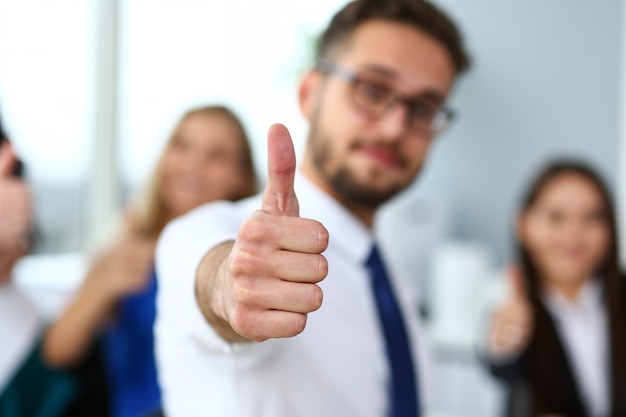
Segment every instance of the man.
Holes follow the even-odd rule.
[[[16,157],[12,147],[0,124],[0,283],[8,282],[13,266],[20,257],[25,254],[29,246],[29,233],[31,225],[32,210],[30,192],[26,183],[20,178],[21,174],[22,164]]]
[[[0,121],[0,339],[5,340],[0,349],[0,393],[1,393],[28,347],[28,343],[34,338],[39,324],[35,308],[12,284],[13,269],[18,260],[27,253],[30,243],[29,234],[32,223],[32,204],[30,191],[26,182],[21,177],[22,164],[17,158],[12,146],[4,132]]]
[[[419,0],[356,0],[337,13],[320,40],[316,67],[305,75],[299,87],[299,106],[311,125],[306,150],[297,173],[292,141],[285,127],[274,124],[268,132],[268,182],[262,196],[237,203],[218,203],[200,208],[167,227],[157,249],[157,273],[160,278],[157,325],[157,354],[167,416],[287,416],[419,416],[424,408],[423,350],[420,346],[417,320],[402,282],[387,274],[376,249],[372,228],[377,207],[411,184],[421,167],[433,137],[445,127],[453,115],[444,103],[457,75],[469,66],[455,25],[429,3]]]

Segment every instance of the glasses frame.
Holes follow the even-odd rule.
[[[457,117],[457,113],[444,102],[440,104],[429,126],[425,127],[430,135],[435,136],[439,135],[448,129]],[[359,82],[363,81],[359,74],[339,66],[332,62],[327,60],[321,60],[316,63],[314,68],[321,73],[336,76],[340,78],[354,86]],[[417,100],[410,98],[389,88],[391,95],[391,99],[385,108],[377,114],[374,114],[373,117],[379,118],[399,104],[404,104],[407,108],[411,108],[412,104]],[[412,125],[407,116],[406,125]]]

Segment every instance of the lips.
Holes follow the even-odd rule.
[[[393,167],[399,165],[399,159],[396,153],[389,148],[377,147],[361,147],[359,150],[360,153],[364,155],[369,159],[380,165],[387,167]]]
[[[570,261],[578,262],[586,258],[586,251],[582,248],[576,248],[572,249],[564,249],[560,251],[560,254],[561,258]]]
[[[177,190],[190,193],[197,193],[201,188],[201,182],[194,178],[184,177],[186,178],[178,178],[172,182],[174,186]]]

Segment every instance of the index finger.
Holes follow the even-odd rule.
[[[274,214],[279,214],[294,217],[299,216],[299,206],[297,198],[294,191],[294,181],[296,166],[296,161],[293,143],[290,135],[286,127],[280,124],[273,124],[268,131],[268,178],[262,200],[262,208]]]

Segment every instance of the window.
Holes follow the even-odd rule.
[[[91,28],[92,16],[92,2],[77,0],[50,2],[43,0],[28,0],[24,1],[0,0],[0,109],[6,129],[27,169],[27,174],[36,198],[37,226],[39,231],[38,250],[45,252],[77,251],[83,243],[82,233],[84,218],[83,192],[86,182],[90,150],[90,107],[92,100],[90,75],[92,46]]]

